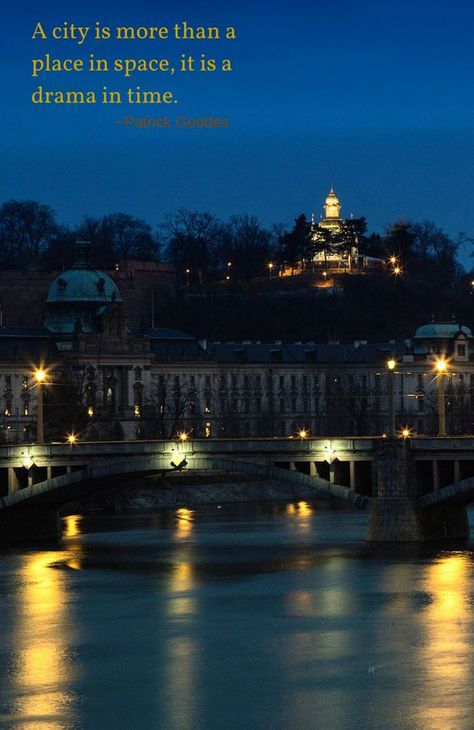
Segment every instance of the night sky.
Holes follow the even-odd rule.
[[[333,185],[343,204],[343,215],[366,215],[371,231],[397,219],[431,220],[454,235],[459,231],[474,234],[473,47],[473,2],[351,0],[275,2],[138,3],[81,1],[69,3],[19,3],[9,8],[2,45],[3,90],[9,96],[2,116],[0,201],[11,198],[39,200],[54,207],[61,222],[75,224],[85,215],[124,211],[144,218],[153,225],[180,206],[211,211],[222,217],[235,213],[255,213],[264,224],[289,223],[301,212],[319,215],[329,186]],[[33,106],[29,97],[38,83],[47,89],[119,87],[118,77],[47,75],[32,80],[30,58],[49,52],[57,56],[150,57],[174,57],[183,52],[233,58],[235,71],[230,75],[135,75],[129,84],[148,89],[174,90],[181,103],[172,107],[134,106],[135,116],[175,115],[228,117],[230,130],[138,130],[121,128],[115,121],[131,111],[129,106]],[[165,25],[186,20],[192,24],[237,26],[239,39],[231,43],[201,42],[177,47],[171,42],[84,44],[31,41],[31,35],[38,20],[46,27],[66,21],[92,26],[97,19],[108,25]]]

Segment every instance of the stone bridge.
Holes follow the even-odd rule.
[[[4,446],[0,450],[0,541],[47,536],[56,530],[58,507],[87,493],[124,483],[132,477],[175,470],[236,472],[310,486],[315,494],[336,497],[361,508],[369,508],[368,539],[376,541],[401,541],[464,537],[468,535],[466,505],[474,499],[474,438],[422,438],[392,441],[380,438],[275,439],[198,440],[181,443],[173,441],[95,442],[86,443]]]

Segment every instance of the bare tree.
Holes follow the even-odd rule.
[[[11,200],[0,205],[0,246],[2,263],[10,266],[23,266],[27,263],[37,265],[40,253],[57,230],[54,211],[48,206],[34,201],[25,201]]]

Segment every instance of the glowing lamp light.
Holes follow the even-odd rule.
[[[308,433],[307,429],[300,429],[298,433],[299,438],[302,439],[302,440],[307,438],[308,437]]]
[[[393,256],[390,256],[389,260],[392,265],[396,263],[397,261],[397,257],[395,255],[391,255]]]
[[[76,434],[74,433],[69,433],[67,436],[67,443],[68,441],[69,445],[73,445],[77,443],[78,438]]]
[[[441,374],[445,373],[447,370],[447,361],[443,358],[441,358],[435,361],[435,367],[438,373]]]
[[[397,361],[392,358],[387,361],[387,366],[388,370],[393,371],[395,370],[397,363],[395,362]]]
[[[188,440],[188,433],[184,432],[178,432],[177,437],[178,435],[178,439],[182,442],[184,442]]]
[[[400,435],[401,437],[405,439],[409,439],[412,434],[412,430],[408,427],[405,427],[401,430]]]
[[[397,276],[401,275],[402,271],[401,267],[397,266],[396,265],[393,269],[393,273],[396,277]]]
[[[43,383],[46,379],[46,371],[42,368],[37,368],[34,372],[34,378],[38,384],[39,384]]]

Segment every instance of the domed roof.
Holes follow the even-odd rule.
[[[473,336],[471,331],[467,326],[458,324],[454,322],[444,323],[439,323],[434,322],[421,326],[416,331],[414,339],[434,339],[438,338],[447,339],[451,339],[461,332],[467,337],[469,338]]]
[[[330,191],[325,201],[326,205],[332,205],[330,206],[336,205],[340,202],[335,193],[332,187],[331,187]]]
[[[56,278],[51,285],[48,294],[46,304],[63,303],[123,303],[118,287],[109,276],[105,273],[82,264],[79,264]]]

